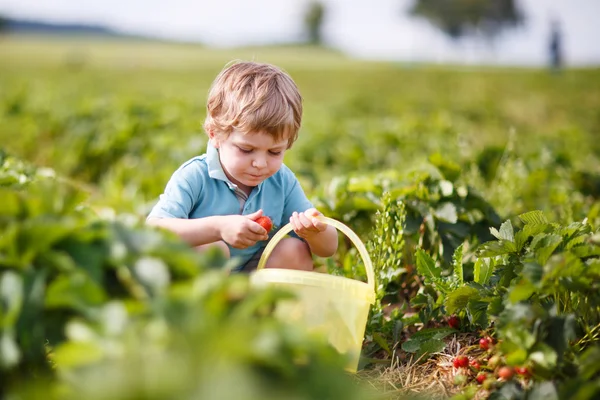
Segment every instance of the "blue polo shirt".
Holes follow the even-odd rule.
[[[147,218],[170,218],[191,219],[222,215],[247,215],[262,209],[264,214],[272,219],[275,227],[280,227],[288,223],[293,212],[303,212],[313,206],[306,196],[293,172],[283,164],[278,172],[255,187],[248,196],[226,177],[220,162],[218,151],[209,143],[205,154],[188,160],[174,172],[158,202],[151,211]],[[266,245],[266,241],[261,241],[250,247],[243,249],[237,249],[228,245],[231,256],[238,259],[238,270],[261,248]],[[276,231],[271,231],[270,236],[274,235]]]

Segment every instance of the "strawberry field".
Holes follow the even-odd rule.
[[[356,61],[327,50],[308,47],[212,50],[197,46],[139,42],[9,37],[0,39],[0,259],[0,397],[15,399],[163,399],[171,398],[316,399],[390,398],[593,399],[600,397],[600,188],[600,69],[568,70],[556,75],[544,70],[428,66]],[[202,129],[206,94],[214,76],[232,59],[253,59],[280,65],[294,78],[304,97],[304,119],[298,140],[284,158],[319,211],[352,227],[366,245],[376,272],[377,301],[370,311],[358,374],[344,373],[345,359],[322,339],[273,318],[273,305],[288,293],[251,288],[246,275],[227,275],[226,260],[218,253],[195,253],[173,235],[144,225],[144,219],[173,171],[185,160],[204,152],[207,138]],[[314,260],[319,271],[365,280],[365,271],[356,249],[342,236],[335,257]]]

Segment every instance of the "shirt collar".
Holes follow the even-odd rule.
[[[238,186],[229,180],[224,171],[220,162],[219,154],[218,149],[213,146],[209,139],[207,146],[206,154],[207,154],[206,158],[208,169],[208,173],[211,178],[224,181],[230,189],[234,190],[239,189]],[[257,186],[257,192],[259,192],[261,188],[263,181]]]
[[[238,187],[228,179],[224,171],[220,162],[218,150],[209,141],[207,145],[207,149],[206,151],[207,157],[206,157],[208,169],[208,173],[210,177],[214,179],[221,180],[227,183],[229,187],[233,189]]]

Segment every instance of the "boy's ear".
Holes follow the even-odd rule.
[[[216,148],[220,147],[219,146],[219,141],[216,135],[215,134],[214,130],[210,129],[208,131],[209,140],[212,146]]]

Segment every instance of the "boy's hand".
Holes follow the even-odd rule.
[[[223,217],[223,223],[220,228],[221,239],[233,247],[241,249],[249,247],[260,241],[269,239],[268,232],[260,225],[255,220],[262,216],[263,211],[260,210],[252,214],[246,215],[231,215]]]
[[[307,240],[316,235],[327,230],[328,225],[312,217],[322,215],[319,211],[314,208],[310,208],[303,213],[294,212],[290,218],[290,222],[292,225],[295,233],[300,237]]]

